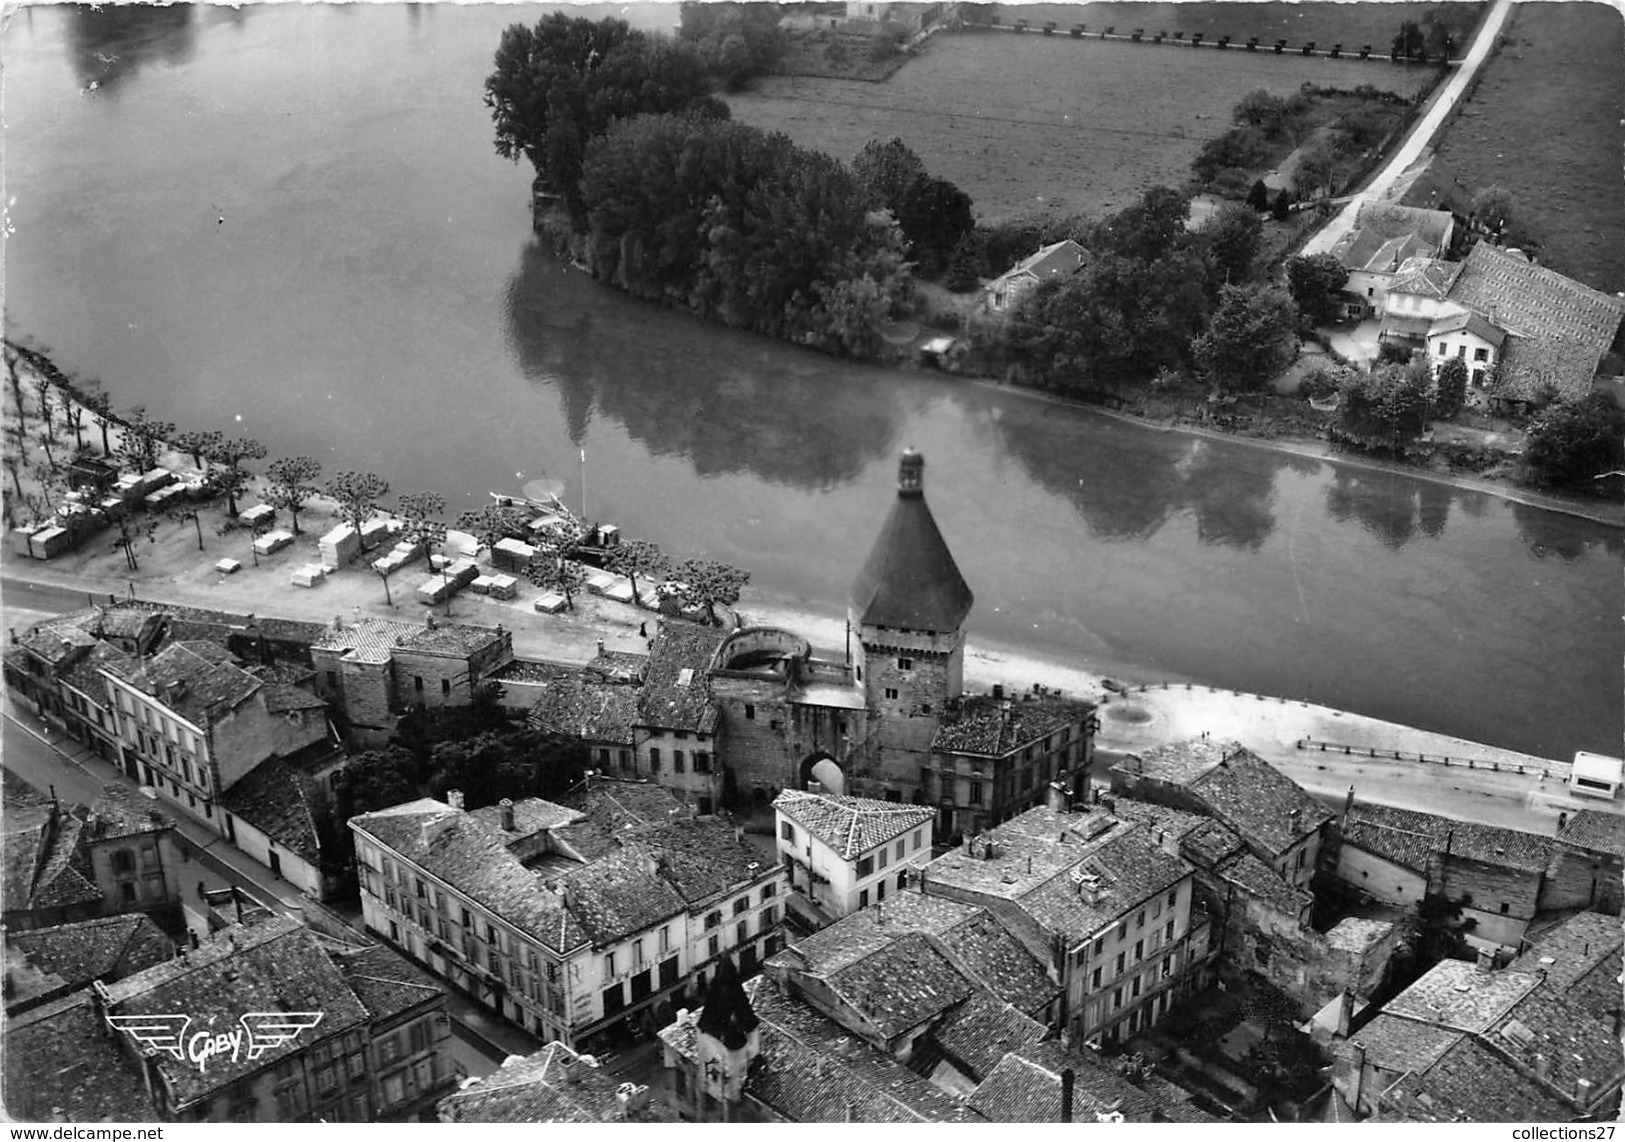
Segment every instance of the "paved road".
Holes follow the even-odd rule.
[[[1324,228],[1306,242],[1301,252],[1304,256],[1328,252],[1341,236],[1351,229],[1362,203],[1381,200],[1399,177],[1423,155],[1493,49],[1512,7],[1512,0],[1497,0],[1484,19],[1468,52],[1449,79],[1436,91],[1424,113],[1391,158]]]

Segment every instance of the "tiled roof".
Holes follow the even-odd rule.
[[[1121,1113],[1128,1122],[1155,1122],[1159,1111],[1157,1100],[1119,1075],[1078,1052],[1069,1051],[1054,1041],[1014,1050],[1002,1059],[968,1100],[970,1106],[992,1122],[1062,1123],[1063,1119],[1062,1073],[1069,1069],[1074,1072],[1073,1121],[1093,1125],[1098,1114]]]
[[[1401,266],[1394,280],[1388,287],[1388,294],[1409,294],[1441,300],[1447,296],[1461,270],[1462,263],[1426,257],[1416,257]]]
[[[1567,1097],[1573,1097],[1579,1079],[1590,1080],[1595,1094],[1617,1084],[1625,1074],[1620,1042],[1602,1011],[1583,1010],[1548,986],[1543,986],[1521,999],[1484,1036],[1494,1046],[1531,1070],[1548,1067],[1549,1082]]]
[[[1413,234],[1389,237],[1371,228],[1360,228],[1347,232],[1334,246],[1331,252],[1347,270],[1377,273],[1395,273],[1411,258],[1417,256],[1430,256],[1438,252],[1438,247]]]
[[[976,914],[938,933],[937,937],[959,966],[968,972],[971,979],[985,987],[1001,1001],[1029,1014],[1043,1011],[1059,993],[1059,985],[1051,981],[1044,965],[989,912],[979,910]],[[922,893],[902,893],[887,902],[889,908],[895,900],[911,896],[922,897]]]
[[[1066,727],[1083,724],[1095,710],[1095,704],[1086,701],[1051,697],[1006,700],[977,696],[967,698],[944,715],[932,746],[934,752],[975,754],[992,757],[1002,757],[1037,742]]]
[[[714,729],[717,713],[710,701],[708,671],[711,660],[726,634],[722,629],[685,622],[662,620],[650,648],[650,662],[643,686],[639,688],[638,724],[661,729],[708,733]]]
[[[1430,337],[1453,333],[1464,329],[1469,333],[1487,342],[1496,347],[1500,347],[1506,338],[1506,333],[1475,312],[1464,310],[1439,318],[1430,329]]]
[[[135,687],[192,724],[206,728],[238,707],[262,687],[261,681],[238,666],[228,651],[211,641],[173,642],[157,653],[134,665],[118,662],[109,663],[106,668],[110,674]]]
[[[1191,873],[1188,865],[1158,848],[1140,828],[1114,834],[1078,864],[1096,878],[1097,894],[1092,900],[1070,875],[1057,876],[1019,897],[1018,904],[1048,933],[1062,933],[1070,943],[1088,938],[1129,910],[1176,885]]]
[[[1413,235],[1436,250],[1441,249],[1455,222],[1448,211],[1423,209],[1382,202],[1367,201],[1361,204],[1354,225],[1391,238]]]
[[[888,1040],[930,1020],[972,995],[976,988],[923,933],[907,933],[828,978],[830,989]]]
[[[137,1069],[126,1060],[95,1009],[88,988],[57,1001],[7,1019],[3,1101],[10,1119],[27,1122],[153,1122],[156,1112]]]
[[[618,1080],[596,1065],[589,1064],[567,1046],[556,1041],[523,1058],[510,1057],[498,1070],[479,1078],[439,1103],[439,1116],[442,1121],[462,1123],[607,1123],[622,1120],[621,1104],[617,1096]],[[658,1105],[652,1101],[648,1112],[634,1115],[634,1121],[649,1121],[662,1118]]]
[[[614,830],[629,826],[639,827],[665,823],[674,816],[692,814],[692,810],[661,785],[645,781],[621,781],[601,776],[587,778],[577,785],[562,799],[562,803],[581,812],[602,827]]]
[[[1130,828],[1098,806],[1082,811],[1057,812],[1047,806],[1038,806],[1009,820],[931,862],[924,871],[927,880],[990,896],[1014,899],[1072,867],[1097,850],[1106,838]],[[1101,830],[1086,840],[1091,828]],[[986,857],[988,843],[994,856]]]
[[[903,891],[888,897],[881,907],[860,909],[794,944],[786,953],[788,963],[796,969],[823,976],[834,974],[909,931],[939,935],[982,914],[981,907],[912,891]]]
[[[1243,852],[1229,858],[1214,870],[1218,876],[1255,898],[1289,915],[1305,917],[1314,900],[1312,893],[1286,882],[1272,867],[1265,864],[1250,852]]]
[[[1527,338],[1550,339],[1582,345],[1599,355],[1608,351],[1615,338],[1625,309],[1625,303],[1533,262],[1481,240],[1470,252],[1449,294],[1450,300],[1477,312],[1511,332]]]
[[[427,798],[351,819],[351,823],[397,853],[498,914],[548,947],[564,953],[589,943],[589,937],[558,896],[527,869],[509,849],[503,837],[469,815]]]
[[[655,860],[659,873],[686,902],[693,906],[749,883],[753,883],[774,873],[774,865],[765,861],[760,850],[736,835],[733,827],[727,822],[711,818],[697,819],[678,815],[662,826],[652,826],[636,834],[632,843]]]
[[[1537,939],[1509,967],[1515,971],[1533,973],[1544,972],[1549,986],[1565,993],[1610,959],[1619,959],[1624,938],[1620,917],[1593,912],[1581,912]]]
[[[1381,805],[1361,804],[1353,806],[1343,819],[1343,840],[1414,871],[1425,871],[1429,854],[1437,851],[1486,864],[1533,873],[1546,871],[1553,853],[1553,838],[1528,832],[1443,817],[1439,815]]]
[[[322,860],[317,821],[319,795],[311,778],[287,764],[279,757],[271,757],[260,764],[220,794],[220,805],[259,830],[292,853],[313,864]]]
[[[360,948],[332,950],[328,954],[374,1022],[393,1018],[444,995],[444,988],[436,979],[414,965],[392,949],[379,943]]]
[[[97,645],[99,640],[68,621],[39,624],[24,632],[17,640],[16,645],[29,652],[55,671],[84,654]]]
[[[633,682],[642,682],[650,662],[649,654],[600,649],[592,660],[587,663],[586,670],[605,678]]]
[[[345,656],[362,662],[389,663],[394,648],[421,628],[416,624],[366,617],[353,624],[336,623],[325,631],[314,643],[312,648],[345,652]]]
[[[934,820],[934,808],[851,796],[783,790],[773,803],[775,809],[804,828],[843,859],[854,858]]]
[[[1582,809],[1572,814],[1566,825],[1557,834],[1560,840],[1594,851],[1625,857],[1625,815],[1589,809]]]
[[[1428,1122],[1478,1121],[1487,1122],[1552,1122],[1573,1119],[1574,1111],[1531,1077],[1526,1077],[1493,1051],[1469,1036],[1464,1036],[1444,1052],[1427,1070],[1409,1072],[1381,1094],[1382,1116],[1385,1120]]]
[[[1208,811],[1271,860],[1333,818],[1331,813],[1301,787],[1239,743],[1222,744],[1202,739],[1172,743],[1149,751],[1112,767],[1187,788],[1208,807]]]
[[[34,967],[60,977],[63,982],[75,988],[87,985],[94,979],[110,980],[124,977],[172,957],[174,944],[145,914],[133,913],[49,927],[7,933],[7,942],[19,950]]]
[[[38,818],[39,823],[6,832],[0,840],[0,854],[4,863],[4,907],[9,912],[68,908],[81,904],[96,904],[103,896],[92,880],[89,860],[79,844],[85,823],[71,813],[59,812]]]
[[[539,695],[528,716],[528,722],[534,728],[564,734],[592,743],[605,743],[629,746],[634,744],[633,726],[638,722],[638,687],[621,683],[606,682],[585,673],[578,672],[543,682],[536,687]]]
[[[215,1059],[206,1070],[161,1053],[155,1058],[180,1106],[185,1106],[251,1074],[276,1065],[283,1058],[367,1021],[368,1014],[312,932],[291,919],[276,917],[251,926],[234,925],[220,931],[184,955],[106,986],[109,1014],[154,1015],[186,1013],[197,1027],[235,1025],[244,1012],[321,1012],[319,1025],[263,1052],[257,1059]]]
[[[1363,1047],[1367,1064],[1380,1069],[1392,1071],[1424,1070],[1431,1065],[1464,1036],[1464,1032],[1435,1024],[1397,1016],[1384,1011],[1358,1032],[1351,1035],[1351,1041]]]
[[[416,653],[465,659],[476,655],[506,640],[511,640],[511,634],[500,628],[490,628],[465,624],[436,623],[414,628],[399,645],[400,649]]]
[[[1014,1007],[982,994],[974,994],[933,1028],[931,1035],[937,1045],[971,1078],[978,1081],[986,1077],[1008,1052],[1035,1044],[1047,1034],[1047,1027]]]
[[[1536,975],[1509,971],[1484,972],[1474,964],[1456,960],[1443,960],[1388,1003],[1384,1012],[1477,1034],[1489,1028],[1541,982]]]
[[[511,806],[515,828],[510,832],[503,830],[501,824],[503,808],[499,803],[468,811],[468,816],[488,829],[511,840],[530,836],[537,833],[581,820],[583,815],[577,810],[536,797],[529,797],[513,802]]]
[[[622,853],[606,857],[568,873],[564,879],[573,891],[568,908],[595,947],[608,945],[622,938],[654,927],[684,912],[684,900],[664,879],[649,872],[636,854]]]
[[[130,670],[139,666],[138,660],[110,643],[99,642],[89,652],[72,663],[60,676],[62,681],[80,691],[105,708],[107,702],[105,682],[101,676],[101,670],[106,667],[116,670]]]
[[[962,576],[924,498],[923,476],[919,487],[901,487],[866,560],[853,583],[849,596],[851,609],[861,624],[919,631],[948,632],[958,630],[974,604],[974,595]],[[924,464],[918,454],[905,454],[903,465]]]
[[[1391,921],[1350,916],[1341,920],[1326,933],[1329,947],[1359,954],[1364,954],[1393,931],[1396,924]]]
[[[770,978],[760,975],[744,985],[759,1020],[760,1055],[746,1082],[747,1094],[791,1122],[980,1122],[980,1116],[921,1076],[792,997]],[[672,1043],[668,1027],[661,1037]]]
[[[1073,239],[1064,239],[1045,246],[1018,262],[1005,276],[1015,276],[1019,274],[1030,274],[1042,282],[1052,277],[1063,276],[1076,272],[1087,260],[1087,251]]]
[[[1586,344],[1557,337],[1514,335],[1504,344],[1491,395],[1505,400],[1534,401],[1544,399],[1548,391],[1559,400],[1575,400],[1590,391],[1603,353]]]

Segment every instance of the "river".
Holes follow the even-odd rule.
[[[1622,691],[1620,531],[1417,478],[1128,424],[1019,392],[932,375],[859,366],[716,328],[611,293],[554,260],[530,238],[526,171],[495,156],[480,88],[502,27],[543,10],[509,6],[280,4],[231,8],[14,9],[5,34],[6,326],[50,349],[62,367],[102,382],[120,408],[142,405],[166,420],[257,436],[277,455],[308,453],[326,466],[377,471],[399,492],[433,487],[457,510],[539,478],[563,482],[567,500],[682,557],[699,551],[752,570],[752,592],[774,601],[837,613],[891,497],[898,451],[911,444],[925,452],[928,499],[975,595],[971,639],[1297,698],[1556,758],[1583,748],[1619,753]],[[647,27],[673,21],[671,7],[627,10]]]

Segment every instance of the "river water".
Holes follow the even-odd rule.
[[[933,375],[862,367],[719,329],[607,292],[537,248],[529,233],[527,172],[495,156],[480,88],[502,27],[543,11],[516,6],[282,4],[236,8],[28,8],[14,12],[4,35],[7,329],[49,347],[62,367],[102,382],[120,408],[143,404],[163,419],[257,436],[277,455],[309,453],[327,467],[379,471],[398,492],[433,487],[460,509],[538,478],[563,482],[567,500],[681,556],[701,551],[753,571],[753,591],[773,600],[837,613],[893,493],[897,453],[910,444],[925,452],[928,499],[976,597],[971,638],[1284,696],[1290,695],[1554,758],[1582,748],[1619,752],[1622,687],[1620,531],[1420,479],[1127,424],[1018,392]],[[627,11],[646,27],[672,23],[671,6]]]

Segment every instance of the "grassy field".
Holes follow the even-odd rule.
[[[990,31],[936,36],[925,52],[883,84],[777,76],[728,101],[737,120],[786,134],[798,143],[849,161],[870,138],[900,137],[918,153],[932,173],[951,180],[972,196],[979,216],[989,221],[1037,210],[1098,215],[1124,207],[1151,186],[1184,184],[1199,146],[1230,126],[1230,108],[1246,93],[1261,88],[1286,96],[1306,82],[1348,88],[1371,83],[1411,96],[1427,82],[1431,71],[1344,60],[1141,45]]]
[[[1625,192],[1620,175],[1621,154],[1625,147],[1625,98],[1618,79],[1625,25],[1619,11],[1598,3],[1533,3],[1516,5],[1498,53],[1488,62],[1475,91],[1445,133],[1437,152],[1464,185],[1474,189],[1496,183],[1511,191],[1540,246],[1543,263],[1607,292],[1625,291]]]
[[[1148,36],[1160,31],[1183,31],[1187,38],[1200,31],[1209,42],[1228,34],[1238,44],[1256,35],[1262,44],[1273,45],[1277,39],[1287,39],[1290,50],[1312,40],[1322,49],[1340,42],[1352,51],[1369,44],[1376,53],[1386,54],[1402,22],[1409,20],[1423,25],[1435,15],[1449,26],[1464,31],[1476,25],[1485,5],[1478,3],[1279,3],[1275,2],[1163,3],[1106,2],[1081,4],[994,5],[994,12],[1005,25],[1026,18],[1034,28],[1053,20],[1061,30],[1082,22],[1093,32],[1113,25],[1121,35],[1142,27]],[[1466,38],[1457,34],[1458,52]]]

